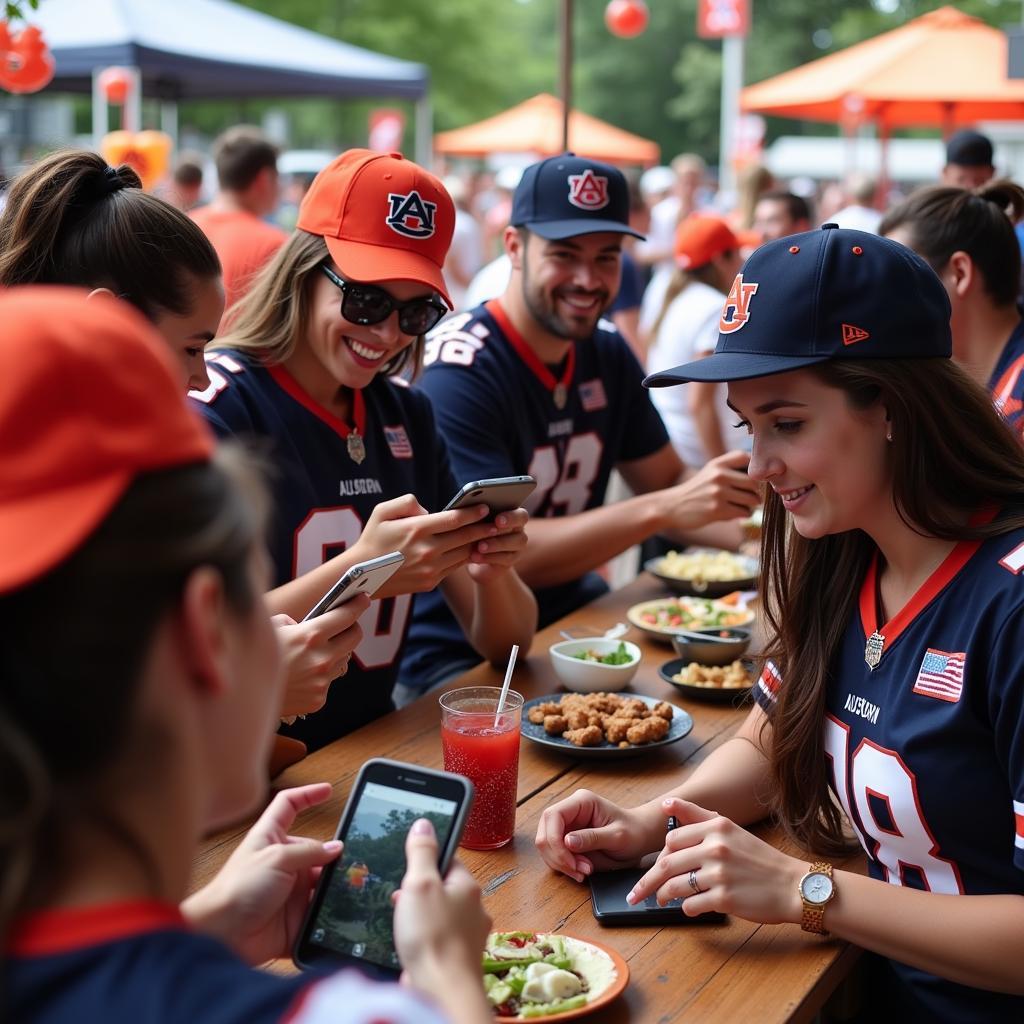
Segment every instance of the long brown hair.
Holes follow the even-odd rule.
[[[1024,217],[1024,189],[1007,179],[987,183],[974,190],[938,185],[921,188],[887,213],[879,227],[879,234],[887,235],[896,230],[907,231],[911,248],[940,273],[955,251],[965,251],[980,270],[986,292],[998,306],[1009,306],[1016,302],[1021,290],[1021,249],[1013,226]]]
[[[227,335],[217,340],[217,345],[253,352],[270,364],[283,363],[293,354],[309,323],[313,287],[320,267],[331,259],[325,241],[321,236],[297,229],[257,276],[246,294],[228,313],[229,327]],[[423,337],[419,337],[382,367],[382,374],[414,376],[420,367],[424,342]]]
[[[887,360],[831,361],[809,369],[827,385],[844,391],[851,406],[863,410],[880,402],[888,412],[893,440],[889,448],[893,501],[902,520],[920,535],[951,540],[986,539],[1024,526],[1024,448],[995,410],[989,395],[948,359]],[[777,814],[793,838],[809,849],[834,855],[848,848],[841,811],[830,796],[825,771],[824,730],[826,690],[843,636],[855,611],[859,586],[876,546],[859,529],[809,541],[795,531],[778,495],[769,488],[765,500],[762,552],[763,592],[770,639],[764,656],[776,662],[784,681],[771,716],[771,739],[766,745],[775,786]],[[1002,511],[994,521],[983,525],[963,525],[967,515],[993,503]],[[950,418],[954,416],[970,429],[950,429]]]
[[[129,821],[118,820],[108,808],[110,777],[130,752],[145,752],[132,760],[133,769],[160,771],[163,737],[153,725],[141,735],[135,707],[139,682],[159,621],[175,606],[188,575],[199,566],[212,566],[222,577],[227,605],[239,614],[249,614],[257,599],[250,580],[249,559],[264,530],[266,500],[251,463],[236,451],[221,449],[214,462],[140,475],[87,542],[57,568],[31,584],[0,597],[5,640],[0,650],[0,938],[6,934],[13,917],[27,908],[42,905],[60,873],[75,870],[65,838],[74,822],[85,820],[104,828],[148,864],[144,844]]]
[[[99,155],[82,149],[51,153],[19,175],[12,183],[0,219],[0,287],[27,284],[65,284],[92,288],[105,287],[136,306],[151,321],[164,312],[185,316],[192,308],[195,281],[220,277],[220,262],[210,242],[196,224],[170,204],[142,190],[140,178],[130,166],[110,167]]]

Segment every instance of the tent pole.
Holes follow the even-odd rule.
[[[102,140],[109,130],[109,111],[105,94],[100,86],[99,79],[100,73],[105,69],[101,66],[95,66],[92,73],[92,146],[95,152],[99,152]]]
[[[426,93],[415,102],[415,162],[425,168],[430,168],[432,161],[433,139],[432,106],[430,96]]]
[[[160,106],[160,126],[162,131],[169,135],[175,148],[177,147],[179,126],[178,115],[178,104],[176,100],[163,100]]]
[[[559,84],[560,97],[562,104],[562,120],[561,147],[563,152],[568,152],[570,147],[569,134],[569,122],[572,105],[572,80],[573,46],[572,28],[573,16],[572,0],[561,0],[560,9],[560,33]]]
[[[722,39],[722,71],[720,115],[719,189],[723,194],[733,195],[736,185],[736,170],[734,162],[737,126],[740,110],[740,94],[743,86],[745,38],[741,35],[729,35]]]

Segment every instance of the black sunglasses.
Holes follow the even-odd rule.
[[[345,280],[332,271],[327,265],[321,264],[322,272],[342,291],[341,314],[349,322],[361,325],[371,325],[379,323],[388,318],[393,311],[398,311],[398,324],[401,331],[408,335],[418,336],[429,332],[447,312],[447,308],[437,297],[417,298],[400,302],[384,289],[373,285],[353,283]]]

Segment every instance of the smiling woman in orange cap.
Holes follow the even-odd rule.
[[[321,981],[267,975],[248,966],[287,954],[308,900],[314,869],[336,858],[341,846],[286,836],[296,814],[329,798],[329,784],[280,792],[225,867],[207,887],[184,899],[200,837],[252,812],[265,791],[264,766],[279,706],[281,679],[276,639],[260,593],[266,584],[265,494],[236,451],[214,454],[214,438],[184,402],[173,364],[160,338],[124,304],[61,288],[14,289],[0,297],[0,446],[4,468],[0,489],[0,679],[0,939],[4,948],[0,1019],[30,1023],[161,1020],[167,1024],[299,1024],[312,1018],[354,1024],[386,1019],[401,1024],[439,1023],[438,1006],[450,1021],[483,1024],[493,1018],[482,993],[478,962],[489,925],[475,883],[460,865],[443,882],[436,869],[437,844],[427,821],[414,828],[407,842],[408,869],[395,922],[396,943],[408,977],[432,1002],[396,985],[374,985],[352,973]]]
[[[219,435],[261,438],[277,472],[271,546],[276,588],[271,606],[298,619],[357,561],[400,549],[406,560],[361,619],[364,636],[344,681],[296,712],[320,711],[281,728],[314,749],[389,711],[414,593],[440,587],[479,655],[503,664],[513,643],[528,647],[536,626],[536,602],[512,567],[525,544],[526,511],[503,512],[490,524],[485,505],[439,513],[463,481],[454,481],[428,398],[395,375],[416,373],[425,335],[441,318],[449,305],[442,269],[454,228],[455,207],[438,179],[402,157],[355,149],[338,157],[316,177],[300,208],[296,231],[261,274],[237,310],[232,330],[210,358],[211,386],[195,400]]]

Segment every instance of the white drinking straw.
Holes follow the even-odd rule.
[[[512,675],[519,649],[519,645],[513,645],[508,663],[504,680],[499,699],[494,722],[494,727],[498,728],[500,714],[502,713],[510,685]]]

